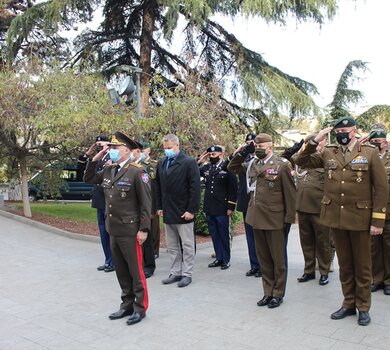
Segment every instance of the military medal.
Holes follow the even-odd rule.
[[[271,180],[268,184],[269,188],[273,189],[272,188],[274,187],[274,184]]]
[[[361,171],[359,171],[356,173],[357,177],[356,181],[359,183],[362,181],[362,175],[363,175]]]
[[[332,179],[332,171],[333,173],[332,169],[329,169],[328,172],[328,178],[331,179]]]
[[[126,192],[121,192],[120,196],[123,198],[127,197],[126,196]]]

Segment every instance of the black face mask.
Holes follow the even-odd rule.
[[[220,159],[219,155],[218,157],[209,157],[209,160],[212,165],[213,163],[213,165],[218,163]]]
[[[349,136],[349,132],[346,132],[342,133],[338,133],[336,134],[336,138],[337,142],[341,145],[348,145],[351,139]]]
[[[104,147],[99,145],[98,146],[97,145],[95,149],[96,153],[99,153],[103,148]]]
[[[257,158],[262,159],[264,159],[267,155],[266,150],[264,149],[256,149],[255,153]]]
[[[377,147],[379,150],[380,152],[381,150],[381,143],[379,142],[371,142],[370,144]]]

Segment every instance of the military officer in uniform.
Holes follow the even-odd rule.
[[[316,258],[318,262],[318,267],[320,274],[319,285],[325,285],[329,283],[328,277],[331,258],[330,247],[329,228],[320,224],[321,203],[324,191],[324,168],[305,169],[295,166],[295,173],[297,188],[296,208],[298,216],[300,241],[305,263],[304,274],[298,278],[298,282],[306,282],[315,278],[315,274]],[[326,138],[317,145],[317,152],[320,152],[326,144]],[[317,135],[313,133],[304,140],[306,144]]]
[[[249,177],[248,187],[251,193],[246,220],[253,227],[257,255],[261,264],[264,296],[257,304],[271,308],[279,307],[282,302],[285,292],[287,273],[287,257],[286,252],[288,227],[295,222],[295,198],[296,192],[290,163],[285,159],[274,155],[271,135],[261,133],[256,136],[254,143],[244,147],[231,161],[228,166],[228,170],[239,174],[243,169],[248,171]],[[255,145],[255,157],[249,163],[245,162],[247,155],[252,152]]]
[[[122,290],[120,309],[109,316],[111,320],[131,315],[127,322],[129,326],[141,321],[145,316],[148,305],[148,292],[142,264],[142,245],[146,239],[150,228],[150,218],[151,198],[149,178],[143,166],[132,162],[134,155],[132,150],[138,148],[137,144],[121,132],[114,132],[110,144],[106,146],[89,161],[84,176],[84,181],[96,184],[100,183],[104,190],[106,202],[106,226],[110,236],[111,249],[115,265],[117,277]],[[114,165],[97,172],[98,161],[104,157],[108,151]]]
[[[230,244],[229,218],[234,212],[236,204],[237,192],[237,179],[235,175],[228,171],[225,166],[224,155],[224,151],[222,147],[218,145],[211,145],[198,161],[198,164],[202,164],[208,157],[210,162],[200,167],[200,176],[205,179],[204,209],[216,256],[216,260],[208,265],[209,268],[220,267],[222,271],[230,268],[230,257],[231,253]]]
[[[148,172],[151,183],[152,198],[151,234],[153,241],[153,247],[154,255],[155,259],[159,257],[160,239],[160,218],[157,214],[156,202],[155,193],[156,169],[157,165],[157,161],[150,157],[151,150],[149,142],[142,142],[143,146],[142,153],[141,157],[143,158],[143,164],[146,168]]]
[[[340,271],[339,275],[344,298],[341,308],[332,314],[331,318],[337,320],[356,313],[356,307],[359,311],[358,324],[363,326],[369,324],[371,319],[369,313],[371,302],[371,268],[370,235],[378,235],[382,234],[386,213],[386,208],[388,196],[388,185],[384,167],[379,157],[378,149],[370,145],[361,145],[356,138],[356,124],[354,119],[350,117],[344,117],[336,121],[333,127],[328,127],[320,131],[315,138],[309,141],[306,146],[298,155],[295,161],[298,166],[309,168],[325,168],[325,180],[320,219],[321,224],[331,227],[333,231]],[[333,128],[336,133],[336,138],[339,145],[326,146],[321,153],[316,152],[317,146]]]
[[[371,291],[375,292],[383,288],[385,295],[390,295],[390,194],[387,206],[387,214],[384,229],[382,235],[371,236],[371,246],[372,272],[373,282],[371,286]],[[386,139],[387,134],[385,129],[381,128],[372,130],[368,138],[370,144],[378,148],[380,157],[385,168],[388,182],[390,183],[390,155],[388,151],[388,143]]]

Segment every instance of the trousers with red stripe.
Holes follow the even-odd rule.
[[[118,281],[122,290],[122,294],[121,296],[122,302],[120,308],[126,310],[137,312],[143,314],[145,314],[148,307],[148,293],[145,275],[144,276],[143,266],[142,249],[135,236],[111,236],[111,241],[110,241],[112,256],[114,261],[115,269]]]

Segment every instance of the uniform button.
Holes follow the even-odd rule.
[[[341,209],[345,208],[343,207],[345,206],[341,206]]]
[[[213,188],[213,186],[210,187]]]
[[[112,198],[112,195],[110,195],[110,198]]]
[[[212,193],[213,193],[213,191],[209,192]]]
[[[346,171],[345,167],[344,169],[343,167],[343,171]]]
[[[109,207],[111,208],[112,206],[110,203]]]
[[[344,193],[341,193],[341,196],[344,196]]]
[[[109,214],[110,217],[112,217],[112,214]]]
[[[130,223],[133,223],[133,220],[131,220]]]
[[[340,182],[343,184],[346,182],[344,180]]]

